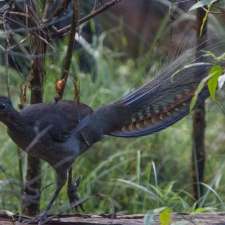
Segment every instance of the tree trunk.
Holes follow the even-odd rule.
[[[22,213],[26,215],[33,216],[39,213],[40,198],[41,180],[41,161],[29,155],[27,157],[27,164],[26,181],[24,189],[24,194],[22,200]],[[31,70],[30,74],[31,80],[30,84],[31,86],[31,104],[39,103],[42,102],[43,92],[43,80],[45,72],[44,71],[44,56],[46,47],[45,44],[38,36],[34,35],[31,39],[31,49],[33,46],[35,58],[33,61]]]
[[[205,147],[204,143],[205,135],[205,102],[201,103],[203,104],[197,106],[194,111],[193,114],[193,120],[192,143],[192,165],[193,187],[193,195],[195,200],[198,201],[199,199],[203,194],[203,186],[200,184],[205,181],[204,180],[205,154]],[[199,50],[202,48],[206,47],[207,35],[207,21],[203,23],[206,12],[201,8],[200,7],[197,11],[197,18],[196,16],[198,30],[197,31],[197,38],[196,57],[197,61],[201,60],[200,56],[199,55]]]

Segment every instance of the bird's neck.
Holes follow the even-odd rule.
[[[15,131],[20,130],[18,131],[25,130],[27,125],[24,119],[20,114],[20,113],[15,110],[11,111],[2,119],[2,121],[6,126],[7,126],[9,130]]]
[[[18,146],[24,150],[26,149],[26,148],[30,143],[33,139],[35,135],[33,130],[31,126],[29,126],[27,122],[25,120],[20,114],[20,113],[15,110],[11,111],[1,121],[7,126],[9,135],[12,139]]]

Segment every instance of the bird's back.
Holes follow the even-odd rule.
[[[52,122],[54,126],[59,127],[64,127],[64,129],[68,129],[69,130],[75,128],[80,120],[90,113],[92,113],[92,109],[88,106],[82,103],[78,104],[74,101],[60,101],[56,103],[40,103],[31,105],[26,107],[20,112],[21,116],[25,119],[27,123],[32,126],[38,125],[38,123],[43,123],[40,125],[44,127],[47,126]]]

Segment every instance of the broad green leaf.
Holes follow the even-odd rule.
[[[210,70],[209,75],[210,77],[207,83],[210,95],[213,100],[215,100],[216,91],[218,86],[218,80],[219,76],[223,73],[223,68],[219,65],[214,65]]]
[[[169,208],[165,208],[160,214],[159,216],[160,220],[160,225],[170,225],[172,222],[172,210]]]
[[[214,3],[219,0],[200,0],[192,6],[189,10],[189,11],[194,10],[198,8],[213,4]]]

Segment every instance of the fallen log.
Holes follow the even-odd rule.
[[[144,215],[100,215],[85,215],[77,214],[75,215],[65,215],[55,216],[50,219],[45,225],[149,225],[144,223]],[[194,224],[201,225],[225,225],[225,213],[211,213],[193,214],[177,213],[172,214],[172,225],[196,225]],[[22,223],[23,222],[18,222],[19,218],[28,219],[24,217],[20,217],[15,215],[0,214],[0,225],[23,225],[27,224],[26,222]],[[150,225],[160,225],[158,214],[154,216],[154,222]]]

